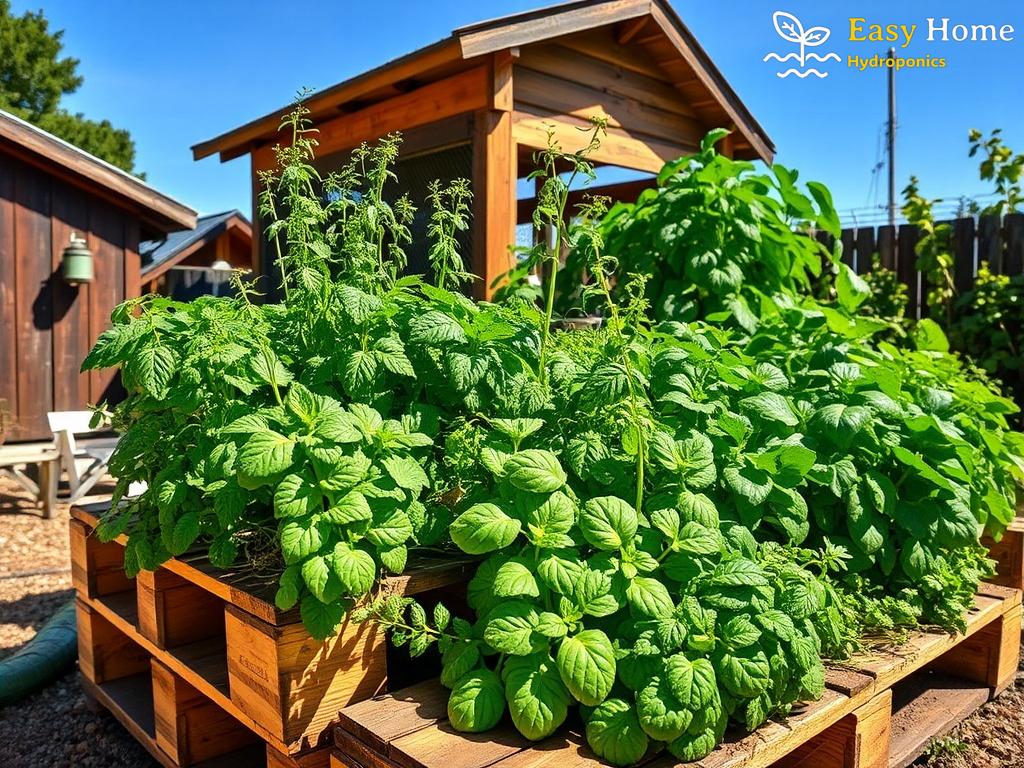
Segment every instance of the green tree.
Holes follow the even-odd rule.
[[[20,16],[12,14],[9,0],[0,0],[0,96],[0,108],[16,115],[108,162],[130,172],[134,169],[135,147],[128,131],[116,128],[107,120],[97,121],[86,118],[83,114],[70,112],[60,106],[61,97],[76,91],[84,79],[77,73],[78,59],[61,55],[63,47],[63,31],[50,32],[48,20],[39,12],[26,12]]]

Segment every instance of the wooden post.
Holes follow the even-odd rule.
[[[171,572],[161,568],[156,571],[140,571],[136,577],[138,616],[138,628],[141,635],[155,644],[158,648],[165,649],[213,637],[224,637],[224,604],[218,597]]]
[[[1021,606],[1017,605],[934,661],[929,667],[988,686],[992,698],[1015,681],[1019,659],[1021,628]]]
[[[517,151],[512,134],[512,71],[515,51],[507,50],[495,54],[492,60],[492,90],[489,100],[489,108],[476,112],[474,122],[474,139],[473,178],[475,230],[474,235],[473,272],[481,278],[473,287],[477,298],[489,299],[493,292],[492,283],[512,267],[509,248],[515,241],[516,212]]]
[[[342,707],[375,695],[385,684],[387,670],[386,649],[382,632],[368,624],[355,625],[345,621],[336,635],[321,643],[314,641],[301,623],[282,626],[273,626],[229,604],[225,610],[228,682],[232,702],[293,752],[312,746],[326,732]]]
[[[1024,518],[1017,517],[1011,522],[998,542],[990,537],[983,537],[982,544],[988,548],[990,557],[996,562],[996,575],[987,581],[1018,590],[1024,590]]]
[[[258,740],[257,736],[179,677],[154,657],[151,661],[152,668],[155,739],[157,746],[182,768],[235,750]]]

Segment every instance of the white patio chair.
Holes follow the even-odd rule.
[[[90,423],[93,415],[91,411],[48,412],[49,425],[53,433],[56,447],[60,454],[61,466],[68,479],[70,502],[74,502],[86,494],[106,473],[108,462],[117,444],[118,437],[107,437],[78,439],[82,436],[108,431],[109,427],[91,428]]]

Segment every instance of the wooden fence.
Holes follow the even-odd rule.
[[[1014,275],[1024,272],[1024,213],[1012,213],[1004,217],[988,216],[962,218],[945,222],[951,225],[954,260],[953,273],[957,292],[962,293],[972,288],[979,263],[987,262],[994,273]],[[907,284],[909,297],[907,316],[918,317],[926,313],[927,280],[915,268],[917,259],[915,248],[919,238],[918,228],[913,225],[850,228],[842,230],[843,260],[861,275],[872,270],[873,254],[878,253],[881,266],[894,270],[901,281]]]

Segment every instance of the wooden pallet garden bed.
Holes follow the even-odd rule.
[[[964,635],[919,631],[898,647],[861,654],[842,665],[827,668],[825,696],[784,718],[770,722],[751,734],[728,732],[724,743],[708,757],[688,766],[717,768],[905,768],[922,752],[931,738],[941,735],[1014,681],[1019,661],[1021,629],[1021,590],[985,583],[976,597]],[[335,749],[330,760],[333,768],[596,768],[605,765],[586,748],[579,723],[540,743],[529,743],[506,722],[495,730],[481,734],[458,734],[446,721],[447,690],[434,680],[347,707],[335,732]],[[642,763],[647,768],[672,768],[680,763],[663,752]]]
[[[341,708],[389,689],[395,689],[437,674],[439,667],[419,658],[411,664],[405,649],[393,649],[375,627],[343,624],[337,635],[319,644],[306,633],[296,610],[281,613],[273,603],[277,576],[244,570],[224,571],[213,568],[203,554],[186,554],[132,580],[123,575],[124,539],[104,544],[91,535],[98,516],[108,507],[108,500],[86,501],[73,508],[70,529],[73,580],[77,599],[80,669],[86,691],[114,714],[163,766],[216,765],[314,768],[327,765],[331,728]],[[426,603],[448,597],[447,590],[466,581],[473,565],[470,559],[428,558],[412,562],[404,575],[385,579],[383,589],[414,596]]]

